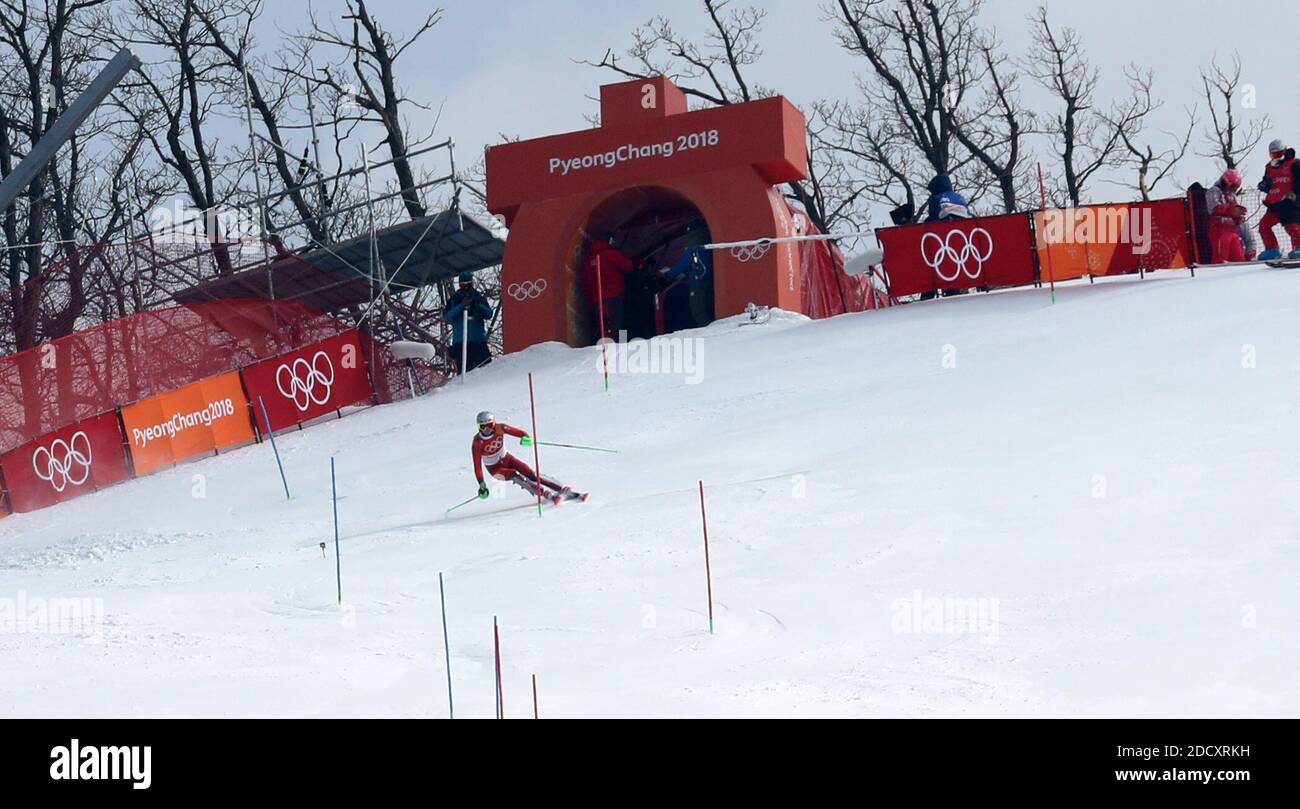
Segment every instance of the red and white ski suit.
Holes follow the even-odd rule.
[[[499,480],[512,481],[518,476],[524,480],[515,482],[534,484],[539,480],[537,473],[525,463],[506,451],[504,441],[506,435],[522,438],[528,435],[525,431],[504,423],[495,423],[491,433],[486,437],[480,432],[475,434],[472,444],[472,451],[475,473],[480,486],[484,483],[483,470],[485,466],[488,474]],[[561,484],[544,478],[539,478],[543,485],[556,491],[562,490]],[[524,487],[535,494],[533,487],[526,484]]]
[[[1253,257],[1255,245],[1246,245],[1245,238],[1250,232],[1242,227],[1246,210],[1239,204],[1235,193],[1221,182],[1213,186],[1207,193],[1207,206],[1209,210],[1209,235],[1212,247],[1212,263],[1239,262],[1247,260],[1249,254]]]

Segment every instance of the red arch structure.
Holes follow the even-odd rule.
[[[724,107],[688,111],[686,95],[664,76],[651,78],[601,86],[601,127],[490,147],[486,154],[488,208],[509,226],[502,271],[502,321],[507,352],[548,340],[582,345],[586,318],[577,278],[589,240],[620,210],[627,213],[668,200],[687,203],[704,218],[714,243],[807,233],[806,225],[775,186],[808,177],[804,115],[785,98],[775,97]],[[715,310],[718,317],[740,314],[749,302],[819,315],[836,313],[809,311],[805,271],[816,248],[806,243],[775,244],[760,258],[743,262],[725,250],[713,255]],[[845,278],[838,252],[822,243],[821,252],[830,258],[837,283],[853,285],[858,279]],[[865,308],[848,302],[839,311]]]

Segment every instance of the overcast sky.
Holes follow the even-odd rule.
[[[444,108],[438,133],[456,137],[459,162],[472,163],[500,133],[532,137],[583,128],[596,109],[597,86],[617,79],[611,73],[575,62],[583,58],[597,60],[608,46],[622,53],[631,42],[630,31],[656,14],[667,15],[681,33],[704,34],[708,21],[698,0],[660,0],[656,2],[579,2],[575,0],[530,0],[518,2],[456,0],[443,4],[444,19],[400,65],[400,76],[411,96]],[[1123,65],[1132,62],[1155,69],[1155,94],[1166,102],[1151,128],[1177,129],[1185,106],[1201,101],[1198,65],[1239,50],[1243,64],[1243,81],[1255,85],[1258,108],[1245,114],[1271,117],[1273,125],[1266,137],[1300,138],[1300,72],[1297,53],[1300,7],[1291,0],[1216,0],[1076,0],[1047,4],[1054,24],[1078,29],[1091,60],[1101,69],[1100,101],[1124,92]],[[857,93],[854,80],[865,64],[837,47],[822,3],[814,0],[768,0],[754,4],[769,11],[761,37],[764,55],[746,74],[804,107],[817,98],[853,98]],[[1009,53],[1022,54],[1029,44],[1027,17],[1040,3],[1035,0],[989,0],[981,14],[985,25],[996,30]],[[400,34],[435,6],[423,0],[370,0],[371,10],[393,31]],[[267,22],[288,30],[302,24],[304,0],[290,0],[271,5]],[[1215,169],[1211,159],[1192,156],[1181,169],[1182,181],[1213,179]],[[1252,183],[1263,170],[1264,144],[1246,162],[1246,176]],[[318,17],[337,16],[343,0],[313,0]],[[1040,144],[1036,156],[1047,164],[1053,159]],[[1116,188],[1114,198],[1128,198],[1132,194]],[[1172,185],[1158,191],[1177,193]]]

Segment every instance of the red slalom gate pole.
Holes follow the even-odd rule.
[[[537,437],[537,425],[533,376],[530,371],[528,375],[531,413],[532,417],[533,441],[535,460],[537,503],[539,518],[542,514],[542,489],[539,454],[539,449]]]
[[[601,348],[605,391],[609,390],[609,382],[608,365],[605,340],[607,336],[604,315],[604,306],[602,268],[600,253],[596,254],[596,270],[598,293],[598,312],[600,337],[598,341]]]
[[[1052,255],[1045,234],[1044,236],[1044,247],[1047,254],[1048,262],[1049,286],[1050,284],[1052,303],[1056,302],[1054,287],[1054,273]],[[1045,187],[1042,170],[1041,162],[1037,164],[1043,213],[1045,218],[1047,212],[1046,203]]]
[[[499,631],[497,617],[494,615],[494,646],[495,668],[497,703],[497,719],[504,719],[502,674]]]
[[[703,484],[701,479],[699,483],[699,488],[706,568],[706,578],[708,601],[709,633],[714,634],[714,622],[712,602],[711,573],[709,553],[706,510]]]
[[[533,705],[534,707],[534,719],[539,719],[537,691],[537,678],[535,672],[532,676]]]

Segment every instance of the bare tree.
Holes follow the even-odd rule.
[[[679,86],[685,94],[713,106],[720,106],[749,101],[768,94],[760,88],[751,88],[744,78],[744,68],[759,61],[762,51],[757,38],[767,11],[753,7],[732,10],[729,14],[724,14],[729,0],[702,0],[711,24],[702,44],[680,34],[667,17],[658,16],[633,31],[633,42],[626,54],[633,64],[629,65],[609,48],[598,62],[581,59],[581,63],[611,70],[628,79],[641,79],[662,74]]]
[[[220,275],[234,272],[228,246],[231,234],[222,233],[217,212],[231,205],[239,190],[238,156],[227,153],[213,132],[213,119],[224,107],[230,113],[223,77],[226,67],[207,39],[200,0],[132,0],[120,16],[121,38],[146,49],[142,67],[120,87],[120,106],[146,136],[157,158],[175,174],[190,202],[201,215],[198,225],[210,244]]]
[[[967,71],[972,56],[974,19],[979,3],[962,0],[934,3],[921,0],[837,0],[839,41],[846,50],[866,58],[879,82],[867,85],[867,93],[878,109],[891,109],[903,134],[920,152],[934,174],[949,174],[954,170],[952,109],[960,104],[971,85]]]
[[[1241,82],[1242,65],[1239,55],[1234,52],[1229,65],[1223,67],[1216,56],[1200,72],[1204,95],[1209,113],[1209,121],[1202,137],[1210,149],[1201,156],[1214,158],[1226,168],[1237,168],[1238,162],[1255,148],[1271,125],[1268,115],[1253,121],[1243,121],[1236,115],[1237,93],[1245,89]]]
[[[329,233],[321,216],[324,212],[313,206],[304,190],[308,156],[305,150],[301,158],[292,161],[282,132],[282,116],[287,107],[286,100],[293,90],[291,73],[280,72],[278,80],[266,76],[254,62],[252,27],[261,10],[261,0],[203,0],[195,10],[205,29],[210,47],[216,50],[230,73],[225,79],[232,105],[241,105],[245,97],[265,130],[270,149],[266,150],[256,140],[250,144],[252,171],[261,171],[263,160],[270,165],[278,182],[281,198],[287,198],[298,221],[306,228],[309,237],[316,245],[329,242]],[[268,229],[275,231],[274,223],[267,221]],[[274,193],[268,187],[267,196]]]
[[[977,81],[983,92],[982,97],[970,110],[959,107],[953,110],[954,136],[983,167],[997,186],[1003,212],[1011,213],[1021,209],[1031,182],[1027,161],[1026,136],[1035,130],[1036,117],[1022,105],[1019,93],[1019,75],[1008,57],[1000,51],[1000,45],[992,35],[983,35],[976,44],[982,69]]]
[[[873,114],[869,108],[841,102],[833,103],[823,101],[817,104],[817,116],[827,124],[815,132],[815,140],[840,156],[863,197],[895,207],[907,207],[915,212],[919,207],[914,188],[922,187],[928,174],[928,163],[918,157],[918,152],[898,127],[888,120]]]
[[[1118,132],[1124,152],[1119,161],[1135,174],[1133,182],[1120,184],[1137,191],[1143,201],[1150,200],[1154,188],[1168,177],[1186,155],[1189,149],[1196,123],[1196,108],[1185,109],[1186,124],[1180,133],[1161,131],[1170,144],[1158,150],[1153,143],[1141,139],[1146,118],[1163,106],[1163,102],[1154,100],[1152,95],[1153,71],[1141,69],[1134,65],[1126,68],[1125,72],[1133,97],[1127,106],[1117,106],[1108,117],[1109,124]]]
[[[1027,189],[1027,136],[1034,131],[1034,118],[1020,101],[1019,78],[996,38],[978,27],[981,0],[838,0],[827,12],[835,19],[840,47],[867,60],[871,72],[861,83],[862,97],[858,103],[837,105],[833,129],[839,135],[833,146],[852,158],[855,169],[864,177],[871,197],[883,203],[919,208],[915,188],[925,188],[934,175],[951,175],[972,203],[993,189],[1004,211],[1016,210]]]
[[[731,9],[729,0],[701,0],[709,24],[700,42],[679,32],[667,17],[657,16],[632,32],[633,43],[626,52],[626,60],[609,48],[598,61],[581,60],[581,63],[612,71],[627,79],[640,79],[662,74],[674,82],[687,96],[710,106],[726,106],[772,95],[772,91],[753,83],[746,76],[746,69],[758,62],[763,54],[759,38],[767,11],[751,6]],[[801,204],[819,230],[828,233],[842,221],[855,222],[854,206],[863,191],[851,187],[838,153],[821,147],[813,132],[822,126],[809,120],[809,181],[789,183],[790,196]]]
[[[1118,166],[1123,154],[1121,127],[1112,124],[1111,118],[1098,109],[1096,95],[1098,71],[1088,60],[1077,31],[1067,28],[1056,31],[1049,21],[1047,8],[1043,5],[1031,17],[1033,42],[1026,64],[1028,72],[1060,102],[1060,110],[1051,117],[1046,127],[1047,132],[1059,146],[1064,182],[1064,193],[1070,204],[1077,206],[1083,201],[1087,187],[1097,173]],[[1134,124],[1130,113],[1122,113],[1130,127]]]
[[[309,44],[326,46],[342,52],[338,62],[321,67],[310,77],[315,86],[326,88],[334,94],[333,109],[342,110],[341,121],[376,124],[381,127],[406,211],[412,219],[426,216],[427,208],[419,193],[417,180],[409,158],[410,152],[430,139],[431,133],[412,139],[403,111],[405,107],[428,108],[406,96],[398,83],[396,65],[401,56],[440,21],[443,13],[441,9],[435,9],[423,17],[412,33],[400,39],[396,38],[371,14],[364,0],[347,0],[348,13],[342,19],[350,21],[350,30],[342,32],[313,20],[306,39]]]
[[[89,275],[95,264],[94,250],[79,249],[77,244],[115,238],[126,225],[117,211],[105,201],[111,177],[119,174],[139,140],[139,134],[125,131],[120,122],[99,110],[27,187],[25,195],[0,214],[1,256],[9,285],[8,304],[2,314],[4,347],[17,351],[76,330],[90,303]],[[72,99],[92,81],[104,56],[93,33],[105,24],[104,1],[31,3],[24,0],[0,0],[0,174],[7,176],[47,133]]]

